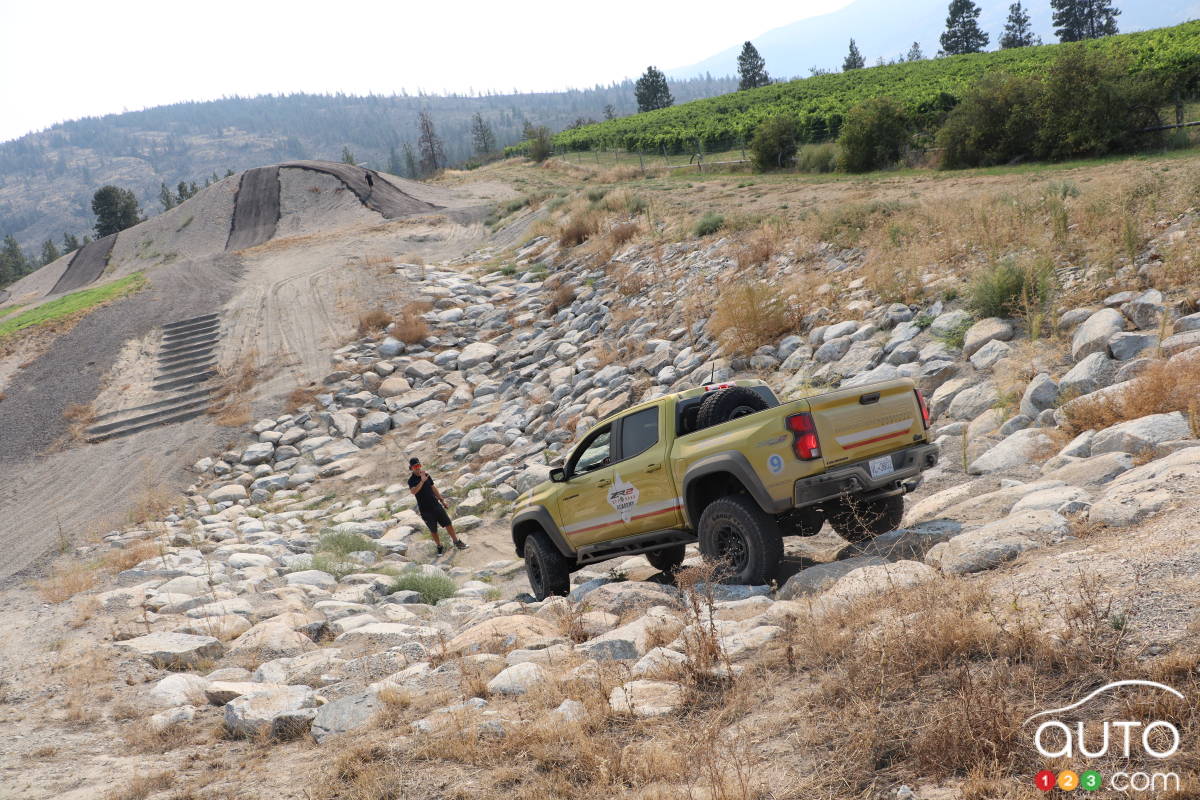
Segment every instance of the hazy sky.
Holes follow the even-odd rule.
[[[572,0],[500,2],[413,2],[224,0],[183,3],[172,0],[0,0],[0,29],[5,33],[0,59],[0,142],[64,120],[183,101],[295,91],[387,94],[396,91],[541,90],[589,86],[638,75],[650,63],[666,69],[689,64],[772,28],[849,5],[852,0],[757,0],[744,6],[696,0],[687,3],[622,0],[583,4]]]

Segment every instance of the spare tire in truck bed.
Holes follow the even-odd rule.
[[[718,390],[707,396],[700,405],[697,421],[697,428],[702,429],[767,409],[769,404],[762,396],[749,387],[735,386]]]

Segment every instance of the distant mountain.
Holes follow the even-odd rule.
[[[752,39],[773,78],[782,79],[808,76],[811,67],[838,71],[847,52],[850,38],[854,38],[868,65],[874,65],[879,58],[890,61],[907,52],[915,40],[928,58],[936,55],[948,8],[948,0],[857,0],[839,11],[798,21],[769,31]],[[1122,12],[1118,20],[1121,33],[1175,25],[1200,17],[1200,0],[1117,0],[1116,5]],[[735,42],[728,49],[697,63],[667,71],[668,76],[676,78],[706,74],[727,75],[736,73],[736,59],[743,43]],[[991,37],[991,48],[996,49],[1012,0],[978,0],[982,10],[980,24]],[[1048,0],[1024,2],[1036,32],[1048,43],[1055,43]]]
[[[96,189],[108,182],[134,190],[146,215],[160,214],[160,183],[174,187],[181,181],[204,183],[205,178],[290,159],[340,160],[346,146],[358,161],[380,170],[404,174],[404,143],[416,146],[418,112],[428,109],[451,166],[472,158],[471,118],[477,111],[492,126],[498,148],[519,141],[526,121],[558,131],[580,120],[603,120],[608,103],[619,117],[637,111],[632,80],[607,85],[563,92],[469,96],[402,95],[398,96],[298,95],[231,98],[208,102],[183,103],[68,122],[0,144],[0,237],[12,233],[29,256],[37,255],[47,237],[61,246],[64,231],[81,236],[92,228],[91,198]],[[677,103],[714,96],[736,90],[736,79],[699,78],[670,83]]]

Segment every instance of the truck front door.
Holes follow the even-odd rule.
[[[632,413],[615,422],[619,440],[618,461],[614,466],[613,486],[610,491],[610,504],[621,514],[626,534],[631,535],[681,527],[682,523],[681,505],[667,461],[668,437],[663,435],[671,412],[666,402]]]
[[[559,505],[563,532],[573,548],[618,537],[623,535],[622,520],[607,500],[613,481],[613,430],[611,425],[605,425],[591,433],[573,453],[565,468],[567,479],[561,491]]]

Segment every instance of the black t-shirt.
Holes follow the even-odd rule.
[[[434,482],[432,476],[425,472],[426,484],[417,492],[416,497],[419,511],[423,514],[436,511],[442,507],[434,492]],[[408,484],[410,488],[415,488],[420,482],[422,477],[413,472],[409,477]]]

